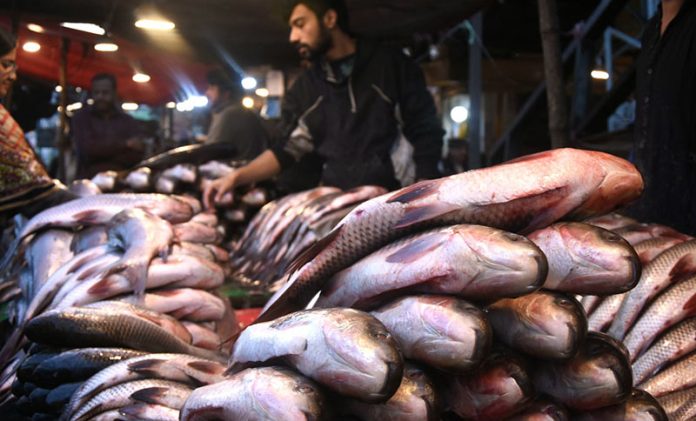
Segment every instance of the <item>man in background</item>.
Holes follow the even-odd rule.
[[[94,102],[92,106],[84,108],[76,113],[72,120],[72,141],[77,160],[76,178],[90,178],[99,172],[110,170],[122,170],[127,169],[141,161],[144,156],[145,147],[141,135],[141,125],[137,120],[123,112],[117,101],[117,85],[115,77],[110,74],[97,74],[91,80],[91,96]]]
[[[205,93],[212,110],[212,118],[206,141],[206,143],[230,143],[236,146],[238,153],[236,157],[240,160],[251,160],[257,157],[268,145],[268,135],[258,115],[242,106],[243,91],[239,77],[232,77],[221,70],[215,69],[208,73],[208,87]]]

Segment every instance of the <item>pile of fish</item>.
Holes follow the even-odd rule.
[[[231,258],[232,276],[239,283],[266,289],[286,272],[290,263],[309,247],[330,232],[338,222],[356,206],[365,201],[386,193],[386,189],[376,186],[363,186],[345,192],[333,187],[321,187],[289,195],[266,204],[250,222],[241,238],[231,247]]]
[[[16,328],[0,352],[3,369],[0,387],[0,401],[12,401],[15,409],[35,419],[57,419],[74,392],[99,371],[120,361],[153,353],[175,353],[160,365],[157,359],[148,359],[136,369],[122,366],[114,377],[91,386],[71,419],[86,419],[106,410],[122,408],[132,414],[162,410],[161,405],[175,412],[193,387],[212,382],[225,368],[218,363],[225,360],[229,347],[224,343],[240,330],[228,301],[215,291],[224,281],[223,265],[228,259],[228,253],[219,247],[220,239],[216,215],[203,213],[197,200],[185,196],[122,193],[87,196],[43,211],[27,222],[23,227],[6,261],[13,268],[5,272],[18,274],[5,282],[17,284],[21,293],[12,303],[9,315]],[[130,402],[128,396],[137,396],[137,404]]]
[[[654,224],[640,224],[629,218],[615,216],[595,220],[591,222],[605,227],[624,237],[635,249],[643,264],[642,274],[635,288],[623,293],[603,296],[586,295],[582,301],[588,316],[590,329],[605,332],[624,343],[630,355],[635,386],[655,396],[663,405],[673,419],[693,419],[696,415],[696,329],[696,239],[665,226]]]
[[[84,193],[92,194],[96,191],[105,193],[124,192],[173,194],[184,194],[200,199],[204,187],[213,180],[228,174],[246,163],[225,158],[234,156],[234,150],[223,144],[185,146],[171,150],[142,162],[131,170],[118,172],[108,171],[97,174],[90,180],[78,180],[70,188],[79,194]],[[229,231],[230,238],[235,238],[240,235],[246,225],[261,207],[270,201],[273,189],[269,183],[259,187],[241,188],[235,192],[235,197],[228,194],[217,204],[220,225]]]
[[[565,419],[602,420],[668,420],[662,406],[649,394],[634,387],[629,355],[623,344],[606,334],[589,331],[585,311],[575,295],[605,295],[629,292],[641,279],[640,259],[630,244],[616,233],[582,222],[556,222],[562,219],[582,220],[608,213],[638,197],[642,189],[642,178],[631,164],[603,153],[563,149],[518,159],[499,166],[425,182],[371,199],[353,209],[330,233],[295,260],[283,278],[287,281],[270,301],[256,322],[241,332],[231,350],[227,379],[193,391],[179,413],[182,420],[227,419],[264,420],[429,420],[452,419],[497,420]]]

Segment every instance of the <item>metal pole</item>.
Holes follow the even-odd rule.
[[[613,55],[612,36],[611,27],[604,31],[604,64],[605,70],[609,76],[606,82],[606,90],[609,91],[612,89],[613,81]]]
[[[67,109],[68,95],[67,76],[68,54],[70,41],[64,37],[61,40],[59,75],[59,85],[61,86],[60,99],[59,125],[57,145],[59,153],[59,163],[58,178],[67,183],[71,180],[67,180],[68,173],[67,169],[68,163],[67,161],[68,157],[69,146],[67,138]]]
[[[481,46],[482,38],[482,25],[483,27],[482,13],[478,11],[470,20],[470,25],[469,30],[473,32],[469,38],[469,80],[468,87],[470,99],[470,109],[468,121],[469,126],[468,159],[469,169],[476,169],[482,167],[482,161],[481,157],[483,149],[482,122],[482,78],[481,63],[482,51]]]

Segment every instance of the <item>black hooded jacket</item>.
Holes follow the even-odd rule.
[[[426,87],[422,72],[416,64],[398,50],[390,49],[365,41],[359,41],[352,71],[344,80],[334,74],[331,64],[318,62],[300,76],[287,93],[283,103],[280,130],[281,138],[272,149],[283,169],[305,161],[311,154],[321,158],[321,180],[323,184],[346,189],[361,185],[372,184],[394,189],[401,186],[395,176],[390,154],[402,132],[414,148],[413,157],[416,167],[416,179],[440,177],[437,164],[441,156],[443,131],[437,117],[434,102]]]

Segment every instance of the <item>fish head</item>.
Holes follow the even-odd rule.
[[[564,223],[557,226],[557,230],[563,242],[563,247],[570,255],[573,265],[573,278],[578,286],[586,279],[593,278],[607,285],[621,283],[623,287],[621,291],[615,291],[615,293],[622,292],[633,287],[639,280],[642,268],[638,255],[630,244],[617,234],[601,228],[582,223]]]
[[[594,151],[585,151],[588,159],[587,165],[590,169],[598,166],[601,173],[600,181],[582,204],[569,215],[582,220],[592,216],[605,214],[613,211],[617,208],[631,202],[639,197],[643,190],[644,184],[642,176],[633,164],[626,160],[607,153]]]
[[[373,402],[383,402],[389,399],[397,390],[401,382],[403,371],[403,359],[395,339],[382,323],[373,316],[358,310],[346,309],[329,309],[327,313],[328,320],[321,328],[328,352],[338,368],[329,374],[333,378],[325,379],[340,390],[345,386],[352,390],[359,391],[361,400]]]
[[[253,395],[255,405],[260,415],[274,419],[318,420],[322,419],[326,404],[323,393],[318,385],[309,379],[286,368],[278,367],[265,367],[267,368],[251,369],[256,371],[251,379],[249,389]]]

